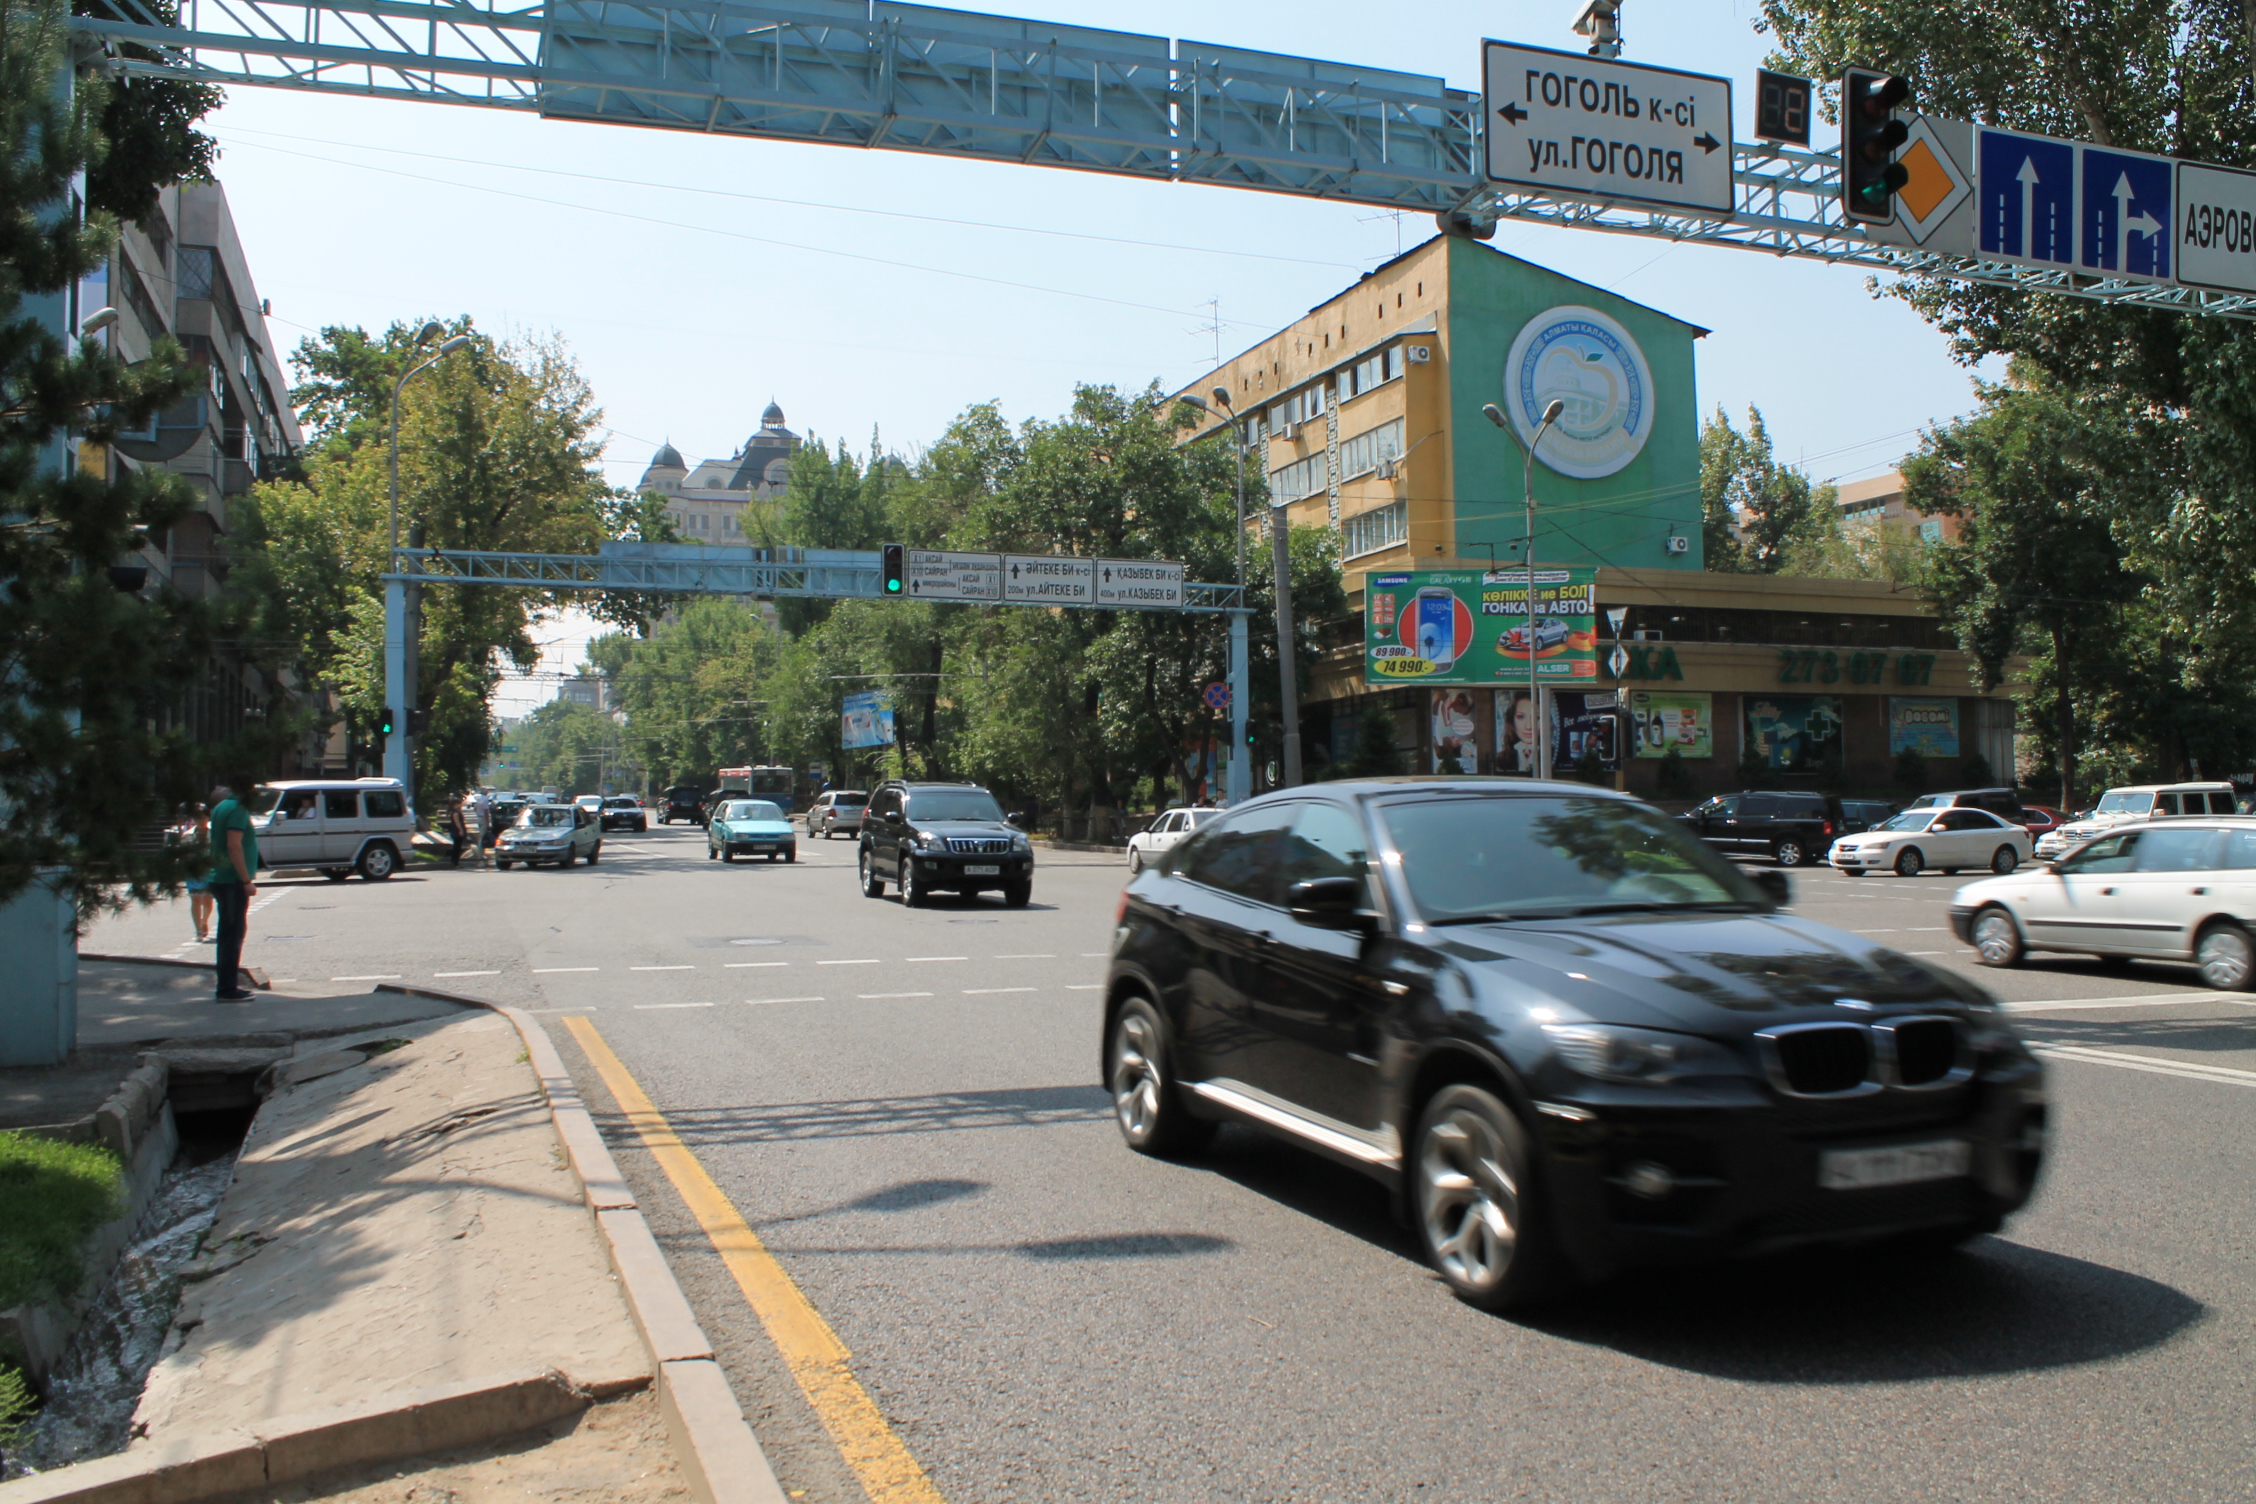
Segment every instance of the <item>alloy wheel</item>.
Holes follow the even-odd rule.
[[[1923,855],[1917,847],[1907,847],[1899,855],[1893,865],[1893,869],[1900,877],[1913,877],[1919,875],[1924,866]]]
[[[1149,1018],[1139,1011],[1128,1011],[1115,1028],[1111,1083],[1117,1116],[1122,1130],[1132,1144],[1141,1145],[1151,1138],[1159,1122],[1164,1084],[1159,1068],[1156,1033]]]
[[[2256,973],[2256,951],[2247,932],[2232,924],[2219,924],[2204,933],[2197,945],[2196,958],[2202,978],[2207,985],[2218,990],[2239,991],[2248,989],[2252,973]]]
[[[1991,870],[1997,875],[2008,875],[2019,866],[2019,855],[2011,846],[2001,846],[1992,857]]]
[[[1994,908],[1982,913],[1975,921],[1972,934],[1974,946],[1982,963],[1994,967],[2011,967],[2021,959],[2023,948],[2017,927],[2009,914]]]
[[[1779,841],[1775,848],[1774,853],[1777,865],[1785,867],[1798,867],[1804,864],[1805,850],[1799,841],[1790,838]]]
[[[1505,1149],[1493,1125],[1468,1108],[1453,1108],[1429,1127],[1420,1150],[1420,1214],[1433,1259],[1453,1285],[1476,1292],[1492,1290],[1506,1278],[1518,1246],[1519,1188],[1505,1163]]]

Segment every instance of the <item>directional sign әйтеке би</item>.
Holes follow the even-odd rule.
[[[1486,172],[1488,180],[1581,199],[1728,212],[1733,208],[1731,83],[1726,78],[1598,59],[1578,54],[1488,40],[1484,45]]]
[[[1006,555],[1002,557],[1003,600],[1016,604],[1095,605],[1096,559],[1061,556]]]
[[[2079,270],[2166,282],[2172,280],[2171,231],[2175,221],[2172,205],[2177,163],[2168,158],[2087,145],[2080,147]]]
[[[958,601],[994,602],[1002,599],[1002,558],[999,554],[954,552],[910,549],[905,552],[907,594],[910,598],[945,602]]]
[[[2256,173],[2187,162],[2179,162],[2175,216],[2178,227],[2174,271],[2181,282],[2233,291],[2256,292]]]
[[[1096,602],[1097,606],[1130,609],[1179,609],[1183,604],[1185,567],[1180,563],[1166,561],[1098,559],[1096,575]]]

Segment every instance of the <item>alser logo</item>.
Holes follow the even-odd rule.
[[[1626,329],[1603,313],[1587,307],[1563,306],[1548,310],[1525,324],[1509,350],[1504,373],[1504,404],[1523,443],[1531,441],[1549,403],[1555,398],[1565,403],[1560,420],[1545,435],[1537,458],[1553,470],[1575,478],[1596,479],[1618,472],[1638,456],[1651,432],[1653,412],[1653,375],[1642,352]]]

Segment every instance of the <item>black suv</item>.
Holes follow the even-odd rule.
[[[2009,788],[1987,788],[1923,795],[1912,800],[1906,808],[1914,810],[1945,808],[1980,808],[2014,824],[2026,824],[2027,814],[2016,791]]]
[[[1613,791],[1508,779],[1342,781],[1282,791],[1231,809],[1128,882],[1113,944],[1101,1035],[1104,1077],[1126,1143],[1148,1154],[1192,1151],[1223,1121],[1255,1125],[1376,1178],[1391,1189],[1439,1275],[1466,1301],[1491,1308],[1533,1299],[1564,1280],[1635,1266],[1906,1232],[1937,1245],[1992,1231],[2029,1196],[2043,1151],[2044,1069],[1974,982],[1863,937],[1776,913],[1789,891],[1783,873],[1746,873],[1641,802]]]
[[[1028,837],[1011,825],[989,791],[970,784],[890,781],[871,795],[859,833],[858,866],[863,893],[871,898],[881,896],[888,879],[897,883],[908,906],[920,906],[937,889],[969,895],[998,889],[1011,907],[1029,902],[1034,861]]]
[[[669,824],[678,817],[702,826],[702,808],[706,791],[693,786],[674,786],[665,791],[660,825]]]
[[[647,814],[640,800],[631,796],[613,796],[604,798],[600,807],[599,819],[601,832],[607,833],[615,829],[647,830]]]
[[[1719,851],[1739,855],[1768,856],[1781,866],[1802,866],[1824,859],[1834,840],[1848,831],[1841,800],[1831,795],[1800,792],[1743,792],[1717,795],[1679,818],[1703,840]]]

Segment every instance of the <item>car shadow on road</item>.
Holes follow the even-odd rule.
[[[1657,1364],[1724,1379],[1771,1384],[1896,1383],[2026,1372],[2111,1361],[2163,1345],[2207,1318],[2205,1306],[2166,1284],[2100,1264],[1991,1236],[1952,1253],[1915,1256],[1874,1251],[1818,1253],[1732,1264],[1643,1271],[1604,1283],[1517,1318],[1531,1328]]]
[[[1395,1219],[1388,1191],[1371,1178],[1256,1129],[1232,1125],[1223,1127],[1211,1144],[1186,1163],[1213,1172],[1284,1207],[1418,1264],[1424,1260],[1413,1233]]]

